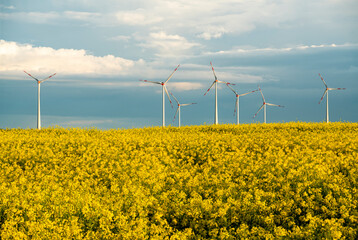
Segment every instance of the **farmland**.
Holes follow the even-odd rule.
[[[0,130],[0,239],[209,239],[278,239],[282,238],[301,239],[358,239],[358,123],[282,123],[278,124],[261,124],[155,128],[122,130],[70,129],[53,128],[40,130],[26,130],[20,129]]]

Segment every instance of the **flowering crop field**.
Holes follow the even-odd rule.
[[[55,128],[40,130],[0,130],[0,239],[7,239],[287,239],[358,239],[358,123],[283,123],[270,124],[231,125],[132,129],[128,130],[64,129]]]

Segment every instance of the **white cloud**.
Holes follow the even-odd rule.
[[[206,40],[211,40],[212,38],[217,39],[217,38],[221,38],[224,33],[225,33],[224,31],[218,32],[213,32],[207,31],[202,33],[196,36],[200,37],[198,38],[202,38]]]
[[[162,21],[163,19],[164,18],[158,16],[144,9],[137,9],[134,11],[121,11],[116,13],[116,18],[117,16],[118,23],[122,24],[131,25],[149,25],[157,23]]]
[[[84,50],[68,49],[55,49],[48,47],[38,47],[28,44],[22,44],[0,40],[0,78],[5,79],[24,79],[23,69],[40,78],[45,77],[56,72],[57,74],[56,79],[61,78],[61,82],[65,84],[67,80],[75,81],[79,84],[88,86],[108,88],[121,87],[131,87],[141,85],[137,80],[129,81],[128,78],[146,79],[157,81],[163,81],[170,75],[176,66],[175,64],[170,68],[163,65],[163,62],[156,62],[148,63],[141,60],[135,61],[109,55],[105,56],[96,56],[89,54]],[[175,89],[179,91],[198,89],[203,85],[198,82],[208,79],[208,82],[213,79],[209,65],[205,66],[192,64],[180,67],[173,77],[170,82]],[[155,35],[158,40],[171,41],[177,42],[183,41],[182,37],[175,35],[168,35],[160,33]],[[228,73],[222,73],[220,77],[232,79],[237,79],[237,75],[231,75]],[[99,81],[93,81],[99,77],[103,78]],[[234,72],[237,70],[231,70],[228,72]],[[77,80],[72,80],[74,76]]]
[[[138,80],[132,81],[131,82],[123,80],[122,81],[116,80],[118,81],[105,81],[101,80],[103,81],[78,81],[79,84],[97,88],[108,89],[121,88],[125,87],[129,87],[133,88],[139,85],[140,83],[139,84]],[[67,81],[67,83],[73,84],[73,81]],[[63,85],[64,81],[62,79],[61,81],[61,85]]]
[[[198,89],[203,85],[205,89],[209,85],[214,81],[214,77],[209,63],[206,65],[193,64],[189,64],[183,63],[177,71],[173,76],[168,83],[168,86],[172,87],[172,85],[176,88],[183,90],[189,90]],[[261,76],[260,74],[264,74],[267,70],[266,68],[258,67],[252,67],[215,67],[216,74],[219,80],[235,83],[256,83],[264,81],[271,81],[271,78]],[[159,66],[151,64],[155,68],[155,72],[153,69],[149,72],[144,73],[145,79],[155,81],[162,81],[166,79],[171,73],[172,69],[163,68],[163,63]],[[149,86],[145,83],[142,83],[141,86]],[[155,87],[154,83],[152,87]]]
[[[94,24],[98,26],[107,25],[113,25],[112,20],[113,22],[113,16],[109,14],[104,15],[100,13],[96,12],[72,11],[57,12],[55,11],[51,11],[47,12],[18,12],[4,13],[0,13],[0,19],[3,19],[22,22],[40,24],[48,24],[55,25],[70,21],[72,21],[71,23],[72,25],[74,20],[77,21]]]
[[[186,52],[194,47],[197,47],[201,45],[197,43],[190,42],[184,37],[177,35],[171,35],[166,33],[162,31],[159,32],[153,32],[148,35],[150,36],[145,38],[141,37],[137,36],[138,40],[146,41],[144,42],[139,45],[146,48],[150,48],[154,49],[159,52],[159,55],[164,56],[176,56],[188,53]]]
[[[15,75],[25,70],[38,74],[50,73],[57,72],[64,75],[109,76],[126,76],[130,75],[135,67],[144,65],[144,60],[134,61],[110,55],[99,57],[88,54],[85,50],[65,49],[55,49],[48,47],[37,47],[27,44],[19,44],[15,42],[11,42],[0,40],[0,74],[5,75]]]
[[[68,11],[66,11],[63,13],[63,17],[70,19],[85,21],[93,21],[94,18],[98,18],[102,16],[102,15],[98,13],[88,12],[69,11]]]
[[[227,72],[229,71],[221,72],[217,72],[216,70],[216,74],[219,80],[222,80],[226,82],[235,83],[256,83],[264,81],[264,78],[261,76],[254,75],[248,74],[243,74],[235,72]]]
[[[15,8],[13,5],[7,6],[9,5],[6,5],[0,4],[0,8],[12,10],[16,9]]]
[[[222,80],[227,82],[238,83],[256,83],[264,80],[265,78],[257,74],[264,73],[267,69],[260,67],[250,67],[252,66],[244,67],[237,66],[233,67],[219,67],[214,64],[214,68],[217,76],[219,80]],[[212,83],[214,80],[214,76],[209,63],[207,65],[187,64],[183,64],[183,68],[185,68],[185,70],[178,72],[176,76],[180,79],[184,79],[188,81],[199,81],[205,85]]]
[[[181,0],[169,2],[164,0],[156,0],[149,3],[145,2],[140,3],[142,8],[131,10],[122,10],[116,13],[117,18],[119,23],[132,26],[149,26],[149,31],[153,31],[153,29],[159,29],[170,34],[177,33],[185,33],[208,40],[215,38],[220,38],[226,34],[233,34],[246,32],[254,30],[259,26],[278,27],[294,21],[297,18],[296,7],[303,4],[298,1],[275,1],[263,0],[245,1],[237,0],[207,1],[201,0],[187,1]]]
[[[5,13],[0,13],[0,19],[5,19],[19,21],[30,22],[40,24],[48,23],[53,21],[54,19],[58,19],[60,16],[60,14],[56,12],[52,11],[48,12],[25,12]]]
[[[128,42],[131,38],[131,36],[119,35],[111,38],[109,38],[109,40],[114,41],[123,41]]]
[[[167,84],[167,88],[171,91],[179,92],[186,91],[202,89],[206,88],[204,87],[206,86],[202,83],[198,82],[185,82],[187,81],[181,82],[169,81]],[[149,87],[156,88],[161,85],[143,83],[145,82],[142,82],[138,84],[141,87]],[[161,93],[161,89],[160,91],[158,87],[157,93]]]
[[[168,88],[170,87],[171,92],[173,88],[174,91],[183,91],[194,90],[203,89],[204,87],[205,86],[201,83],[195,82],[171,82],[169,83],[168,84]]]
[[[22,12],[0,13],[0,18],[40,23],[48,23],[56,18],[57,22],[67,19],[85,21],[102,26],[111,26],[116,25],[133,27],[133,32],[141,32],[143,36],[155,31],[162,31],[173,35],[177,34],[186,37],[193,36],[207,40],[221,38],[227,34],[235,35],[252,31],[259,28],[280,28],[289,29],[295,26],[314,24],[329,27],[335,24],[340,24],[348,14],[349,20],[357,16],[357,0],[329,0],[329,4],[322,0],[307,2],[296,0],[283,1],[257,0],[246,1],[242,0],[226,0],[218,1],[196,0],[191,1],[179,0],[175,1],[159,0],[146,1],[142,0],[130,1],[119,0],[121,1],[108,0],[101,3],[94,1],[83,0],[79,1],[68,0],[66,1],[53,1],[54,6],[61,6],[71,10],[71,5],[78,9],[85,9],[90,11],[40,12]]]
[[[227,55],[248,54],[275,54],[292,52],[312,50],[313,49],[320,49],[341,48],[354,48],[358,47],[358,44],[354,43],[338,44],[333,44],[335,43],[331,44],[309,45],[298,45],[289,47],[281,48],[256,48],[251,46],[243,47],[235,47],[230,50],[223,50],[215,52],[210,52],[204,53],[207,55]]]

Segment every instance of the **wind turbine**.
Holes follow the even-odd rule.
[[[215,111],[214,120],[214,124],[218,124],[218,109],[217,92],[217,84],[220,83],[224,83],[228,85],[230,84],[232,85],[236,85],[220,80],[220,81],[218,80],[213,67],[212,62],[210,62],[211,67],[215,78],[212,84],[205,94],[204,95],[204,96],[209,92],[211,88],[215,85]]]
[[[181,116],[180,112],[181,106],[186,106],[195,104],[197,103],[190,103],[184,104],[180,104],[176,97],[169,91],[170,93],[177,103],[177,108],[173,121],[175,120],[177,113],[178,115],[178,127],[181,127]]]
[[[227,85],[233,92],[236,96],[236,103],[235,107],[236,105],[234,112],[234,116],[236,112],[237,118],[237,124],[239,124],[239,97],[247,95],[257,91],[259,90],[255,90],[242,94],[238,94],[231,86],[227,84]]]
[[[179,68],[180,64],[179,64],[172,73],[167,79],[166,81],[162,82],[157,82],[145,80],[140,80],[140,81],[152,83],[162,85],[162,126],[165,127],[165,92],[172,106],[172,103],[166,87],[166,84],[177,70]]]
[[[41,130],[41,123],[40,106],[40,87],[41,83],[49,79],[55,75],[57,74],[55,73],[46,78],[42,80],[40,80],[34,77],[30,74],[25,71],[24,72],[35,80],[37,81],[38,85],[38,106],[37,111],[38,109],[37,114],[37,129]]]
[[[263,94],[259,85],[258,88],[262,96],[263,104],[256,113],[253,118],[255,118],[258,113],[258,111],[259,113],[261,109],[264,108],[264,123],[266,123],[266,105],[272,106],[283,107],[285,106],[273,104],[272,103],[268,103],[266,102]]]
[[[320,104],[323,99],[325,95],[327,95],[326,100],[326,121],[328,124],[329,120],[329,113],[328,96],[328,91],[333,90],[344,90],[347,88],[328,88],[328,87],[322,76],[321,76],[319,72],[319,75],[322,81],[326,88],[323,95],[320,100],[319,103]]]

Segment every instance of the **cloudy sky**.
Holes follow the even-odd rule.
[[[267,102],[282,105],[286,108],[267,107],[267,122],[286,122],[295,121],[320,122],[325,120],[325,100],[318,104],[325,88],[317,73],[322,75],[330,88],[347,88],[343,91],[329,91],[330,121],[358,122],[358,4],[357,0],[225,0],[219,1],[205,0],[179,1],[155,0],[148,1],[142,0],[61,0],[0,0],[0,128],[36,128],[37,102],[37,83],[22,71],[25,70],[40,79],[57,72],[54,77],[41,85],[41,104],[42,126],[117,128],[129,128],[161,125],[161,89],[159,85],[142,82],[138,80],[165,81],[179,63],[180,66],[166,86],[182,104],[194,102],[198,104],[182,108],[182,125],[212,124],[214,120],[214,89],[204,96],[214,79],[210,64],[212,62],[219,80],[236,84],[234,88],[240,93],[255,90],[260,85]],[[262,104],[261,94],[255,93],[240,98],[240,121],[244,123],[263,122],[263,112],[252,118]],[[235,123],[234,113],[235,95],[223,84],[218,89],[219,123]],[[171,108],[167,100],[166,105],[166,124],[177,125],[173,120],[176,108]]]

